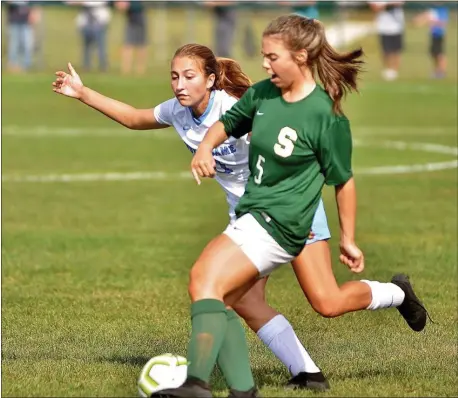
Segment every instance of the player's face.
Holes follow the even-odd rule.
[[[172,60],[171,75],[171,83],[174,94],[182,106],[191,107],[197,106],[201,102],[202,102],[209,90],[213,86],[214,80],[214,75],[206,77],[198,60],[187,57],[177,57]]]
[[[293,82],[295,77],[300,71],[298,64],[292,56],[290,51],[286,48],[282,39],[277,36],[263,36],[262,43],[263,67],[270,76],[273,84],[280,88],[290,87]]]

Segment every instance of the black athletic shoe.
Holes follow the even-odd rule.
[[[328,381],[322,372],[314,373],[301,372],[290,380],[286,386],[287,388],[296,389],[307,389],[317,391],[325,391],[331,388]]]
[[[240,391],[232,389],[230,391],[228,398],[261,398],[261,396],[258,391],[256,387],[254,387],[247,391]]]
[[[201,380],[196,378],[188,377],[184,384],[177,388],[173,389],[166,389],[152,394],[151,397],[166,398],[170,398],[174,397],[181,398],[213,398],[209,385]]]
[[[399,306],[397,308],[408,324],[413,330],[418,332],[423,330],[426,324],[427,318],[429,316],[423,305],[414,292],[408,276],[403,274],[398,274],[392,277],[391,283],[398,285],[404,292],[405,296],[403,303]]]

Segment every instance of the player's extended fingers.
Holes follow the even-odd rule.
[[[200,174],[201,176],[206,177],[213,177],[214,175],[214,170],[213,168],[208,162],[204,161],[199,161],[198,167],[202,172],[204,174]]]
[[[198,172],[197,173],[196,169],[192,168],[192,171],[191,169],[194,178],[198,185],[202,184],[201,183],[201,180],[200,180]]]
[[[65,78],[66,75],[67,77],[67,73],[63,71],[59,71],[55,72],[55,75],[61,77],[61,78]]]
[[[77,76],[77,74],[75,70],[70,62],[68,62],[68,70],[69,70],[71,75],[73,76]]]

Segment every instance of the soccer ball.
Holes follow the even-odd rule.
[[[168,353],[154,357],[148,361],[142,370],[138,380],[138,390],[141,397],[147,397],[156,392],[166,389],[179,387],[185,382],[187,375],[187,359],[181,356]]]

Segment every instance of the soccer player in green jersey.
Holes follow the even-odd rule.
[[[236,209],[237,220],[207,245],[191,270],[190,285],[192,331],[188,348],[188,379],[180,388],[161,391],[158,395],[181,397],[210,397],[209,376],[217,360],[226,363],[225,368],[247,368],[248,356],[226,348],[241,346],[244,342],[227,328],[228,320],[226,307],[234,304],[261,277],[296,258],[302,258],[301,270],[297,275],[306,296],[315,310],[327,317],[333,317],[357,310],[396,307],[412,329],[418,332],[425,327],[427,312],[414,292],[407,275],[395,275],[389,284],[366,280],[348,282],[339,287],[333,274],[329,247],[327,241],[317,242],[312,246],[321,253],[313,257],[299,256],[304,247],[324,184],[335,186],[340,225],[340,261],[357,274],[364,270],[364,255],[355,243],[356,193],[351,164],[352,143],[349,121],[342,113],[341,100],[346,92],[357,89],[357,76],[361,68],[361,50],[339,55],[327,42],[323,25],[319,21],[295,15],[277,17],[264,31],[262,44],[263,66],[271,78],[251,86],[238,102],[212,126],[197,150],[191,165],[192,171],[199,184],[201,177],[214,177],[215,163],[211,151],[230,137],[239,137],[252,131],[249,155],[250,176],[245,191]],[[257,393],[251,372],[245,372],[239,379],[240,390],[231,390],[231,397],[255,397]],[[319,77],[323,87],[316,83],[315,76]]]

